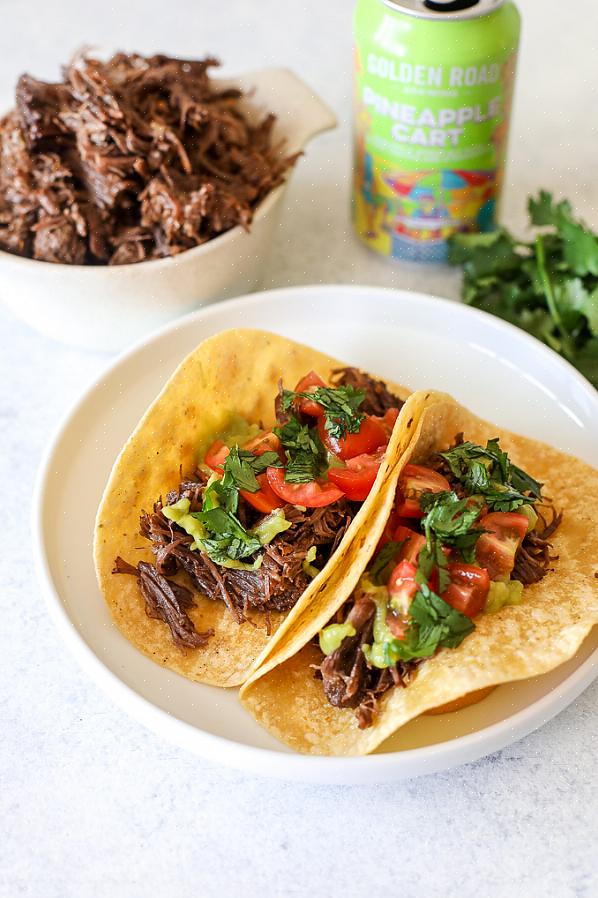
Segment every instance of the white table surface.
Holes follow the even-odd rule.
[[[109,357],[50,344],[0,310],[0,419],[3,425],[0,476],[3,494],[0,761],[0,896],[63,898],[94,896],[363,895],[505,898],[591,898],[598,895],[596,839],[598,747],[598,682],[563,713],[534,734],[498,754],[449,773],[375,789],[310,787],[257,779],[205,763],[161,741],[119,711],[79,669],[62,646],[50,622],[29,559],[29,504],[35,472],[53,427],[80,391],[111,361]],[[50,79],[75,48],[83,44],[194,56],[209,51],[220,55],[230,72],[268,64],[287,64],[302,74],[336,110],[341,126],[312,145],[289,191],[288,205],[263,286],[339,281],[403,286],[456,298],[459,278],[448,270],[388,266],[354,243],[348,225],[351,0],[229,0],[225,3],[208,0],[130,0],[116,5],[68,0],[31,3],[2,0],[0,99],[6,109],[16,77],[24,70]],[[598,17],[593,0],[579,0],[570,6],[551,0],[521,0],[524,28],[504,217],[513,228],[523,226],[525,197],[543,185],[569,197],[589,222],[598,227],[598,117]]]

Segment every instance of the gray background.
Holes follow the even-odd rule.
[[[54,633],[31,570],[28,519],[33,476],[52,429],[77,395],[111,359],[48,343],[1,311],[0,414],[2,425],[0,468],[4,512],[2,581],[0,763],[0,894],[63,898],[93,896],[249,895],[382,895],[495,898],[591,897],[598,894],[596,855],[598,684],[538,732],[494,756],[446,774],[375,789],[310,787],[259,780],[204,763],[156,738],[120,712],[77,668]],[[459,283],[455,272],[389,266],[353,242],[348,225],[351,0],[229,2],[130,0],[115,7],[94,0],[35,3],[1,0],[0,102],[8,108],[16,76],[24,70],[49,79],[81,44],[198,56],[208,52],[219,54],[229,72],[284,63],[301,73],[338,113],[339,129],[315,142],[289,190],[287,210],[264,279],[264,286],[339,281],[412,287],[456,298]],[[598,227],[597,131],[598,17],[593,1],[521,0],[524,30],[503,218],[513,227],[523,227],[525,196],[543,185],[569,197],[589,222]]]

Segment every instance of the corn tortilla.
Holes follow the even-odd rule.
[[[147,617],[142,596],[134,577],[112,574],[115,558],[119,555],[132,564],[153,559],[148,542],[138,534],[141,510],[151,510],[155,501],[177,487],[183,474],[192,472],[202,454],[217,437],[234,428],[240,416],[268,428],[275,424],[274,401],[280,377],[290,388],[313,368],[324,377],[344,363],[303,345],[264,331],[236,329],[221,333],[203,342],[183,361],[144,416],[122,450],[114,466],[97,514],[94,542],[94,555],[99,585],[114,621],[126,638],[156,662],[196,681],[221,686],[233,686],[242,683],[268,642],[265,613],[252,613],[252,623],[237,624],[222,601],[210,600],[196,592],[196,607],[189,612],[198,632],[213,627],[215,634],[204,648],[185,650],[174,645],[167,624]],[[342,562],[343,571],[358,569],[358,557],[371,547],[364,525],[370,516],[380,514],[377,494],[390,475],[392,465],[414,432],[420,399],[407,402],[397,422],[374,488],[355,518],[332,559],[304,593],[298,605],[320,602],[322,593],[343,587],[344,579],[333,577],[331,569]],[[389,388],[404,400],[410,393],[405,387],[388,383]],[[286,615],[272,612],[271,621],[273,633]],[[350,591],[353,581],[346,580]]]
[[[405,688],[393,688],[381,698],[380,711],[372,728],[359,731],[353,710],[330,706],[311,666],[322,658],[312,639],[344,603],[343,591],[328,593],[329,605],[314,617],[308,608],[292,639],[286,639],[282,629],[270,645],[266,659],[240,692],[243,704],[267,730],[299,752],[337,756],[362,755],[373,751],[391,734],[420,714],[489,687],[547,673],[573,656],[598,620],[598,547],[595,524],[598,501],[598,470],[547,445],[511,433],[479,419],[444,394],[429,395],[426,408],[420,416],[409,459],[416,463],[425,460],[431,451],[447,449],[461,431],[466,439],[480,443],[497,436],[513,462],[544,483],[544,492],[563,513],[563,521],[553,537],[554,568],[541,582],[525,587],[523,605],[504,607],[500,612],[476,617],[476,630],[455,649],[444,649],[419,667],[414,681]],[[388,492],[379,492],[378,502],[388,516],[404,458],[387,483]],[[364,571],[374,550],[364,550],[359,559],[360,571]]]

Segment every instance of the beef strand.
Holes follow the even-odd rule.
[[[361,646],[371,642],[375,612],[375,602],[365,594],[358,594],[345,619],[344,612],[339,616],[353,626],[356,632],[354,636],[346,637],[335,651],[325,657],[315,674],[322,679],[324,691],[328,700],[333,706],[354,709],[359,728],[363,729],[372,725],[376,717],[380,696],[394,686],[406,686],[410,681],[419,662],[397,662],[393,667],[381,669],[368,666]]]
[[[194,587],[210,599],[222,599],[239,622],[246,619],[248,610],[271,611],[286,611],[293,607],[311,580],[303,569],[303,563],[310,546],[320,547],[319,563],[324,564],[335,550],[354,515],[354,506],[344,499],[329,506],[301,511],[293,506],[284,506],[285,517],[292,522],[291,528],[275,537],[272,542],[264,547],[262,567],[257,571],[229,569],[216,565],[203,553],[190,549],[193,539],[163,516],[161,503],[157,502],[152,513],[142,513],[140,528],[142,535],[151,541],[156,558],[156,568],[161,575],[171,576],[180,568],[187,573]],[[192,511],[201,507],[201,484],[185,480],[178,490],[168,495],[170,504],[182,497],[190,498]],[[241,497],[239,513],[246,503]]]
[[[550,522],[546,521],[543,516],[539,514],[538,523],[535,528],[526,535],[516,555],[512,578],[520,581],[526,586],[540,581],[549,572],[551,563],[557,560],[557,556],[551,556],[550,551],[552,547],[550,539],[562,521],[562,512],[558,513],[550,506],[546,506],[551,516]]]
[[[186,610],[194,605],[192,592],[185,587],[164,577],[154,566],[146,562],[139,562],[135,568],[117,556],[113,573],[133,575],[137,577],[139,587],[145,601],[145,609],[148,616],[162,621],[168,625],[175,644],[181,648],[198,648],[204,646],[214,633],[212,628],[200,634],[196,629]]]
[[[383,416],[390,408],[400,408],[405,404],[402,400],[391,392],[383,381],[374,379],[360,369],[353,367],[336,368],[332,373],[331,382],[336,386],[350,386],[365,391],[365,399],[359,409],[369,415]]]

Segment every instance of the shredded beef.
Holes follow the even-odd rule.
[[[550,539],[562,521],[562,513],[558,513],[550,506],[545,506],[551,515],[551,519],[548,523],[543,516],[539,513],[538,522],[535,528],[526,535],[516,555],[514,568],[511,576],[526,585],[538,582],[547,574],[553,561],[557,560],[557,556],[551,556],[550,551],[552,547]]]
[[[148,616],[165,622],[169,627],[174,643],[181,648],[196,648],[204,646],[215,631],[211,629],[199,634],[185,610],[194,605],[191,591],[179,584],[166,578],[152,565],[146,562],[139,562],[135,568],[118,556],[113,573],[133,575],[137,577],[139,587],[145,601],[145,609]]]
[[[140,530],[142,535],[151,541],[156,558],[156,569],[162,575],[171,576],[179,570],[185,571],[196,589],[209,598],[223,600],[238,622],[245,620],[248,610],[273,611],[286,611],[293,607],[311,580],[303,569],[303,563],[310,546],[318,547],[317,564],[324,565],[336,549],[354,515],[354,506],[344,499],[329,506],[302,511],[290,505],[283,508],[287,520],[292,521],[292,527],[275,537],[263,550],[263,564],[257,571],[229,569],[215,564],[205,554],[190,548],[193,539],[164,516],[161,502],[157,502],[152,513],[142,513]],[[170,504],[183,497],[190,499],[190,511],[200,510],[203,484],[185,480],[176,491],[167,495]],[[240,518],[254,511],[242,507],[248,504],[241,498],[238,514]],[[252,527],[260,516],[248,518]]]
[[[175,254],[204,242],[239,224],[248,229],[258,203],[279,184],[298,156],[287,156],[271,137],[275,116],[267,115],[257,123],[250,122],[243,109],[240,89],[220,89],[208,71],[219,64],[216,59],[192,60],[119,53],[105,62],[81,54],[65,68],[62,83],[46,83],[23,74],[16,86],[16,108],[0,121],[0,249],[46,261],[73,264],[127,264]]]
[[[363,729],[372,725],[377,713],[379,697],[393,686],[406,686],[419,662],[399,662],[391,668],[380,669],[368,666],[361,645],[371,643],[376,604],[366,595],[358,594],[346,617],[341,613],[340,617],[353,626],[356,631],[355,635],[344,639],[338,649],[325,657],[315,675],[322,679],[324,691],[328,700],[335,707],[354,708],[359,727]]]
[[[362,371],[354,367],[343,367],[332,372],[331,382],[336,386],[351,386],[365,391],[365,399],[359,409],[369,415],[383,416],[385,412],[392,408],[400,408],[405,404],[401,399],[389,391],[384,381],[374,379]]]

